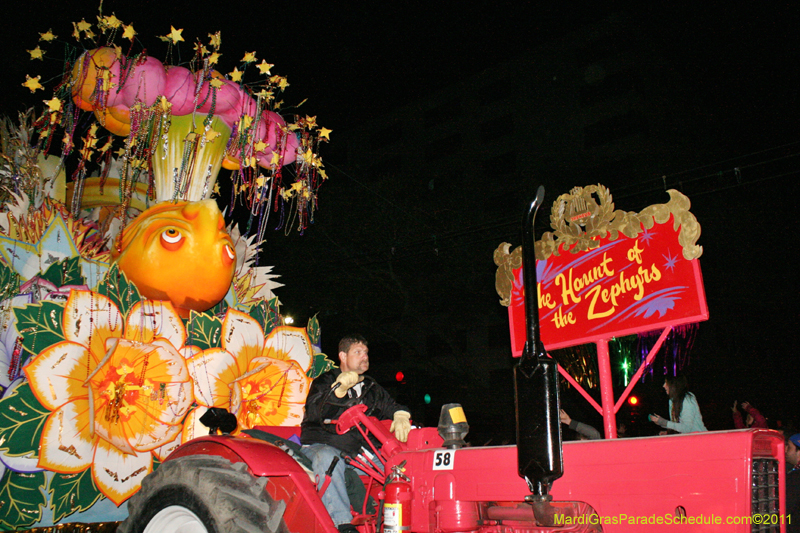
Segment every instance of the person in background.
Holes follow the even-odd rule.
[[[683,433],[706,431],[695,395],[688,391],[688,383],[686,377],[682,376],[667,377],[663,386],[669,398],[670,419],[665,419],[655,414],[649,415],[649,419],[663,428]]]
[[[740,404],[742,409],[748,414],[743,422],[742,416],[737,406],[737,402],[735,400],[732,408],[734,423],[736,429],[753,428],[759,428],[768,429],[768,425],[764,416],[755,408],[750,405],[749,402],[743,402]]]
[[[601,438],[600,432],[593,427],[584,423],[572,420],[566,412],[562,408],[560,411],[560,421],[571,429],[577,432],[582,440],[596,440]]]

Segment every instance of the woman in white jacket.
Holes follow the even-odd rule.
[[[663,386],[669,398],[669,405],[671,421],[654,414],[649,415],[649,419],[663,428],[670,429],[683,433],[707,431],[706,427],[704,426],[698,403],[694,394],[688,391],[688,384],[685,376],[677,376],[673,377],[667,377]]]

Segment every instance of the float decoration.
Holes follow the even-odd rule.
[[[78,522],[87,514],[113,521],[125,518],[124,502],[139,489],[143,477],[180,444],[208,431],[197,422],[208,407],[224,407],[236,415],[241,430],[260,425],[299,425],[309,382],[334,365],[319,349],[319,325],[315,316],[305,328],[286,327],[274,289],[280,286],[270,268],[256,266],[270,213],[276,213],[278,229],[304,231],[313,220],[319,186],[327,178],[317,149],[331,134],[310,116],[283,119],[278,98],[289,83],[250,51],[227,77],[217,72],[221,35],[212,33],[207,46],[197,42],[193,59],[186,65],[168,64],[183,36],[172,26],[166,63],[133,49],[134,27],[100,14],[96,27],[83,21],[73,25],[73,37],[91,42],[91,50],[67,49],[64,78],[38,119],[30,111],[20,116],[20,125],[1,119],[0,218],[0,472],[0,530]],[[164,246],[191,252],[184,264],[220,257],[224,266],[213,295],[194,294],[187,285],[176,296],[150,283],[163,275],[179,281],[182,272],[129,258],[147,256],[147,236],[138,230],[154,228]],[[226,228],[223,216],[211,200],[220,167],[232,170],[232,203],[240,197],[249,211],[246,238],[235,225]],[[28,77],[24,85],[34,91],[42,89],[40,76]],[[58,41],[50,30],[40,36],[44,46]],[[245,83],[243,75],[256,69],[261,81]],[[126,53],[113,40],[131,40]],[[56,148],[60,157],[45,155]]]

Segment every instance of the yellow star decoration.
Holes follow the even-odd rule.
[[[128,25],[124,25],[123,38],[131,40],[133,40],[137,33],[134,29],[134,28],[132,24]]]
[[[221,54],[217,52],[213,52],[208,58],[209,64],[212,65],[217,64],[221,55]]]
[[[98,150],[100,153],[104,153],[108,151],[111,147],[113,143],[113,138],[114,137],[110,136],[109,137],[105,145],[104,145],[100,148]]]
[[[62,109],[62,101],[55,97],[50,100],[45,100],[44,102],[48,107],[49,112],[60,112]]]
[[[242,60],[243,63],[252,63],[256,61],[256,52],[254,51],[252,52],[246,52]]]
[[[94,40],[95,34],[94,32],[89,29],[85,31],[85,36],[87,39]]]
[[[171,24],[171,32],[165,36],[167,40],[172,42],[172,44],[176,44],[181,41],[184,41],[184,39],[181,34],[182,34],[183,29],[176,29]]]
[[[241,81],[243,72],[239,71],[235,66],[233,71],[229,73],[230,79],[235,82],[237,82]]]
[[[221,135],[222,134],[218,132],[213,130],[208,130],[205,135],[205,138],[207,142],[213,142],[215,139]]]
[[[266,61],[262,59],[261,63],[257,65],[257,67],[259,71],[262,75],[269,75],[271,74],[270,70],[274,65],[275,64],[270,64],[266,62]]]
[[[213,87],[217,89],[221,88],[223,85],[223,80],[219,78],[212,78],[209,83]]]
[[[259,187],[263,187],[271,178],[269,177],[265,177],[263,174],[259,174],[258,178],[256,180],[256,185]]]
[[[260,98],[268,101],[273,99],[274,95],[272,91],[268,91],[265,89],[260,89],[262,90],[257,93],[256,92],[256,96]]]
[[[240,125],[242,129],[243,130],[247,129],[252,123],[253,121],[253,117],[249,115],[243,115],[241,119],[241,121]]]
[[[37,90],[44,90],[44,88],[39,82],[42,76],[37,76],[33,78],[26,74],[26,81],[22,85],[28,88],[33,94]]]
[[[280,165],[280,160],[281,160],[280,156],[277,152],[273,152],[270,164],[271,166],[276,167]]]
[[[202,56],[206,56],[209,52],[205,45],[203,44],[199,41],[197,41],[194,46],[194,50],[200,54]]]
[[[27,50],[31,57],[31,60],[36,59],[43,60],[43,56],[45,52],[37,45],[36,49],[31,50]]]
[[[306,127],[309,129],[313,129],[317,126],[316,121],[316,116],[312,117],[306,115],[305,119],[306,123]]]
[[[330,142],[329,135],[333,131],[324,127],[321,127],[318,134],[319,138],[324,139]]]
[[[87,23],[83,18],[79,23],[75,24],[78,31],[88,32],[91,28],[91,24]]]
[[[165,95],[161,95],[158,100],[163,112],[167,112],[171,109],[172,105],[167,99]]]
[[[259,140],[254,146],[254,151],[257,152],[262,152],[266,149],[268,145],[262,140]]]
[[[221,32],[217,31],[219,32],[217,32],[213,34],[207,34],[210,39],[209,45],[216,49],[219,49],[221,45]]]
[[[319,168],[318,171],[321,176],[322,176],[323,180],[325,180],[328,178],[326,173],[324,169],[323,168]]]
[[[114,14],[104,17],[98,17],[99,26],[102,28],[113,29],[117,29],[122,26],[122,22]]]
[[[123,158],[121,157],[125,156],[126,151],[124,147],[120,147],[115,153],[115,155],[119,158]]]
[[[48,31],[44,33],[40,33],[40,41],[41,41],[49,42],[54,40],[58,37],[52,32],[52,29],[48,29]]]
[[[304,162],[310,165],[313,163],[314,159],[314,155],[310,148],[303,155]]]

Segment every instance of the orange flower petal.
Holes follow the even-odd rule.
[[[165,301],[158,301],[144,300],[137,303],[131,308],[126,321],[125,339],[148,343],[159,337],[166,338],[177,350],[184,346],[187,336],[182,322],[171,302]]]
[[[88,291],[72,290],[64,308],[62,326],[66,340],[78,343],[88,347],[92,358],[92,367],[102,360],[106,353],[106,340],[110,338],[121,337],[124,325],[124,321],[117,307],[106,296]]]
[[[33,393],[43,406],[52,411],[68,402],[80,397],[88,398],[88,390],[83,384],[88,375],[94,369],[89,367],[89,353],[84,346],[71,342],[60,342],[43,351],[23,368],[29,381]]]
[[[222,338],[221,343],[222,347],[232,353],[240,363],[240,367],[247,368],[251,360],[262,355],[265,338],[261,326],[250,316],[234,309],[229,309],[223,321]]]
[[[93,480],[102,493],[118,506],[139,490],[143,478],[152,471],[152,454],[148,452],[135,454],[125,454],[102,440],[97,443],[92,472]]]
[[[52,471],[67,474],[83,472],[92,463],[94,443],[97,439],[91,436],[89,430],[89,404],[87,399],[81,399],[66,404],[52,413],[45,422],[40,442],[39,459],[38,466]]]
[[[311,341],[306,332],[305,328],[301,328],[286,326],[278,326],[269,335],[265,343],[264,355],[275,359],[286,360],[293,360],[298,363],[303,371],[307,372],[310,367],[313,357],[314,350]]]

